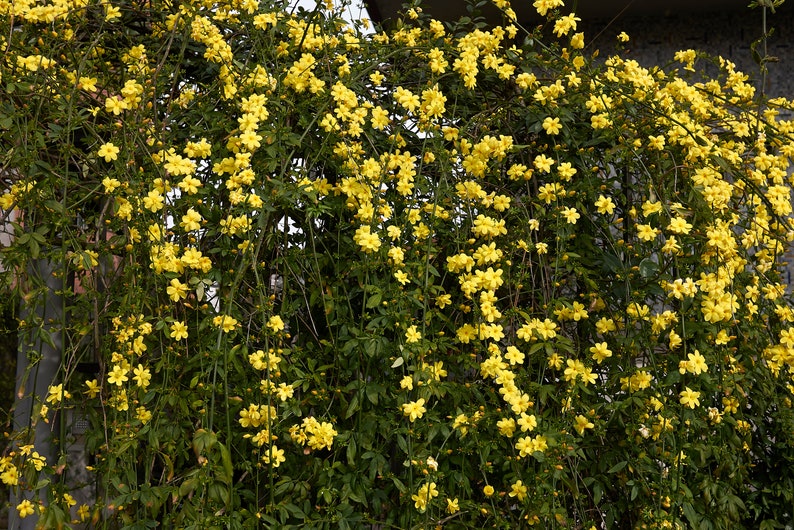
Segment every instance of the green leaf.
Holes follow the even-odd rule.
[[[358,410],[359,406],[359,398],[357,392],[352,398],[349,403],[348,407],[346,410],[344,418],[347,419],[351,417]]]
[[[649,278],[655,276],[659,269],[659,265],[653,259],[649,258],[645,258],[640,262],[639,267],[640,275],[644,278]]]
[[[602,486],[598,483],[593,484],[593,500],[594,504],[598,505],[600,502],[603,496],[603,490]]]
[[[374,292],[368,299],[366,305],[367,308],[370,309],[374,308],[380,305],[382,300],[382,293],[379,291]]]
[[[203,429],[199,429],[194,433],[193,446],[194,451],[197,455],[201,454],[210,449],[217,443],[217,436],[213,432]]]
[[[224,472],[223,480],[226,485],[231,486],[233,482],[233,469],[230,450],[224,444],[218,443],[218,446],[220,451],[222,463],[222,467]]]
[[[349,442],[347,446],[346,453],[348,464],[354,467],[356,463],[357,445],[354,437],[351,437]]]

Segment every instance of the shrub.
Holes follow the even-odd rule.
[[[65,438],[57,462],[43,462],[29,429],[19,429],[2,464],[2,480],[17,491],[44,491],[48,503],[22,501],[16,510],[49,528],[75,521],[110,528],[388,527],[735,528],[791,522],[792,390],[794,315],[779,269],[792,236],[789,168],[792,124],[778,115],[791,101],[762,98],[729,61],[681,50],[669,68],[645,68],[618,55],[597,63],[584,50],[584,36],[559,0],[534,2],[546,25],[523,29],[505,0],[494,1],[505,16],[499,27],[469,20],[445,25],[413,7],[392,31],[368,33],[345,24],[330,3],[290,12],[278,1],[146,3],[2,3],[5,57],[0,69],[7,94],[0,111],[6,190],[0,204],[14,214],[14,243],[2,251],[9,289],[33,308],[52,294],[27,264],[45,259],[66,282],[60,331],[65,336],[59,376],[38,400],[33,423],[53,421],[71,409],[86,410],[93,422],[87,445],[95,456],[96,504],[77,506],[63,475]],[[47,323],[33,316],[20,322],[20,332],[45,341]],[[83,361],[98,362],[99,372],[86,380],[75,368]],[[718,75],[698,74],[705,61],[714,62]]]

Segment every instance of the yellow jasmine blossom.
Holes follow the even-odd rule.
[[[592,353],[592,357],[599,365],[606,359],[612,356],[612,351],[608,348],[608,344],[605,342],[597,343],[588,350]]]
[[[557,135],[561,130],[560,118],[555,117],[546,117],[541,125],[548,135]]]
[[[141,423],[145,425],[151,420],[152,416],[152,412],[148,410],[145,407],[141,406],[136,408],[136,417]]]
[[[525,499],[527,495],[527,488],[520,479],[511,485],[511,491],[507,494],[511,497],[514,497],[521,501]]]
[[[122,368],[122,366],[116,364],[108,375],[108,380],[109,384],[113,385],[114,384],[120,387],[124,382],[128,381],[127,373],[127,369]]]
[[[688,234],[694,225],[687,222],[684,218],[680,217],[676,217],[671,219],[667,229],[670,231],[679,234]]]
[[[615,204],[612,199],[604,196],[605,195],[600,195],[598,199],[594,202],[597,209],[598,213],[610,215],[614,212]]]
[[[151,378],[151,374],[148,368],[144,367],[142,364],[138,364],[138,365],[134,370],[134,379],[137,385],[145,390],[149,386]]]
[[[105,177],[102,182],[106,193],[110,193],[114,192],[117,188],[121,187],[121,182],[114,178],[109,177]]]
[[[572,12],[571,14],[561,17],[555,21],[554,32],[559,38],[567,34],[572,30],[577,30],[577,22],[582,20],[580,18],[575,16]]]
[[[213,318],[213,324],[221,328],[225,332],[227,333],[235,329],[238,323],[236,319],[227,315],[220,315]]]
[[[421,333],[417,329],[417,325],[411,325],[406,331],[405,338],[406,336],[406,343],[411,344],[409,343],[414,343],[418,342],[421,338]]]
[[[408,416],[410,421],[413,422],[417,419],[421,418],[426,411],[424,397],[419,399],[402,405],[403,415]]]
[[[371,227],[368,225],[364,225],[357,229],[353,239],[358,244],[364,252],[368,253],[376,251],[380,248],[381,244],[379,235],[371,232]]]
[[[263,457],[263,460],[274,468],[279,467],[282,462],[286,461],[284,454],[284,450],[280,449],[276,446],[272,445]]]
[[[182,218],[180,225],[186,232],[197,230],[201,228],[201,223],[203,220],[202,216],[191,207]]]
[[[546,16],[549,11],[554,9],[558,7],[562,7],[564,4],[563,0],[536,0],[533,4],[539,15]]]
[[[285,324],[282,318],[278,315],[274,315],[269,318],[267,325],[272,331],[277,332],[281,331],[285,329]]]
[[[421,512],[426,511],[428,504],[431,500],[439,495],[436,484],[433,482],[425,484],[420,487],[418,493],[411,496],[415,503],[415,507]]]
[[[179,281],[179,280],[175,278],[171,280],[169,285],[166,290],[169,297],[172,301],[178,301],[182,299],[186,298],[188,290],[188,286]]]
[[[98,395],[100,391],[99,384],[96,378],[92,380],[85,381],[85,386],[86,384],[87,390],[83,393],[90,399],[92,399]]]
[[[63,389],[63,384],[59,384],[57,385],[49,387],[48,395],[46,399],[46,402],[55,404],[60,403],[62,399],[66,398],[67,399],[71,398],[71,394]]]
[[[16,508],[20,518],[24,519],[26,517],[35,513],[34,506],[29,500],[25,499],[16,506]]]
[[[106,162],[110,162],[118,159],[118,154],[120,151],[120,149],[112,143],[109,142],[102,145],[97,152],[97,156],[104,158]]]
[[[700,405],[699,399],[700,395],[700,392],[691,390],[689,387],[685,387],[684,391],[680,392],[680,403],[693,409]]]
[[[577,415],[575,419],[574,428],[578,432],[580,436],[583,435],[585,430],[594,428],[594,424],[588,420],[585,416],[581,415]]]
[[[184,339],[188,337],[188,332],[187,327],[185,323],[180,321],[175,321],[170,328],[170,333],[171,337],[175,340],[180,340]]]
[[[576,224],[577,220],[581,217],[575,208],[567,207],[563,209],[562,214],[565,218],[567,223],[572,224]]]
[[[121,17],[121,11],[119,7],[113,6],[109,4],[106,4],[105,9],[105,21],[111,21]]]

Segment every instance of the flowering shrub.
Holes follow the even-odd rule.
[[[793,123],[779,116],[792,102],[757,98],[752,83],[728,61],[682,50],[669,69],[648,68],[616,55],[597,64],[584,52],[585,38],[561,0],[536,0],[543,27],[521,28],[506,0],[494,1],[504,15],[502,25],[444,24],[413,9],[389,32],[367,33],[345,24],[331,2],[292,12],[276,1],[114,3],[110,2],[0,2],[5,92],[0,114],[5,190],[0,204],[17,237],[2,253],[7,287],[32,308],[52,294],[28,264],[45,259],[65,282],[62,367],[47,395],[38,396],[31,427],[83,409],[92,419],[87,444],[95,458],[96,504],[77,504],[62,476],[66,458],[50,463],[37,452],[30,427],[12,433],[14,445],[0,460],[0,479],[16,491],[44,491],[47,503],[26,496],[16,508],[19,517],[37,516],[42,526],[218,528],[434,528],[705,528],[774,527],[792,519],[794,316],[781,272],[784,254],[793,238],[790,171]],[[43,319],[28,311],[19,332],[46,341]],[[95,377],[76,371],[86,361],[99,362]],[[698,74],[707,62],[717,75]]]

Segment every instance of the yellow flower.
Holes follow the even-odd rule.
[[[497,427],[500,434],[506,437],[512,437],[515,431],[516,427],[516,423],[514,419],[510,418],[501,418],[497,423]]]
[[[648,224],[637,224],[637,237],[642,241],[651,241],[655,239],[659,232],[657,229]]]
[[[577,30],[577,22],[582,20],[580,18],[575,16],[572,12],[571,14],[561,17],[555,21],[554,32],[559,38],[567,34],[572,30]]]
[[[402,405],[403,415],[408,416],[410,421],[413,422],[417,419],[421,418],[426,411],[424,397],[419,399]]]
[[[197,230],[201,228],[202,216],[191,207],[182,218],[180,225],[186,232]]]
[[[650,135],[648,138],[648,142],[649,148],[661,151],[664,149],[665,143],[665,139],[664,135],[660,135],[656,136]]]
[[[447,498],[447,506],[446,511],[451,514],[457,513],[460,509],[459,504],[459,502],[457,498],[451,499]]]
[[[121,182],[114,178],[109,177],[105,177],[102,182],[106,193],[111,193],[121,186]]]
[[[187,327],[184,322],[179,321],[175,321],[172,325],[170,329],[171,338],[175,340],[180,340],[188,338],[188,332]]]
[[[16,506],[16,508],[20,518],[24,519],[26,517],[35,513],[34,506],[29,500],[25,499]]]
[[[693,409],[700,405],[699,399],[700,395],[700,392],[694,391],[689,388],[690,387],[685,387],[684,391],[680,392],[680,403]]]
[[[102,145],[97,152],[97,155],[104,158],[106,162],[110,162],[118,159],[118,154],[120,151],[120,149],[112,143],[109,142]]]
[[[492,497],[495,491],[492,485],[486,485],[483,489],[483,493],[484,493],[486,497]]]
[[[221,328],[224,332],[228,333],[233,330],[234,330],[238,323],[236,319],[227,315],[220,315],[213,318],[213,324]]]
[[[105,102],[105,106],[106,110],[116,116],[120,115],[123,111],[128,109],[128,103],[123,99],[117,96],[107,98]]]
[[[178,301],[182,299],[186,298],[188,290],[188,286],[179,281],[179,280],[175,278],[170,281],[170,285],[166,289],[167,293],[172,301]]]
[[[439,494],[435,482],[430,482],[432,483],[422,485],[419,490],[412,498],[415,502],[415,507],[421,512],[426,511],[428,503]]]
[[[516,497],[520,501],[524,500],[527,495],[527,488],[520,479],[511,485],[511,490],[508,495],[511,497]]]
[[[269,318],[267,325],[273,332],[277,332],[281,331],[285,329],[285,324],[282,318],[278,315],[274,315]]]
[[[282,382],[276,389],[276,393],[279,399],[283,402],[293,397],[294,393],[294,387]]]
[[[682,373],[688,372],[695,375],[699,375],[704,372],[708,372],[708,366],[702,354],[697,350],[694,351],[696,352],[688,354],[688,360],[684,361],[681,361],[679,371]]]
[[[144,207],[152,212],[156,212],[162,209],[164,204],[164,198],[161,193],[157,190],[152,190],[148,192],[147,196],[143,198],[143,203]]]
[[[397,270],[393,275],[396,280],[402,285],[404,285],[409,282],[409,279],[408,274],[401,270]]]
[[[615,204],[612,199],[604,196],[605,195],[600,195],[598,199],[596,200],[595,205],[597,209],[598,213],[603,214],[610,215],[614,212]]]
[[[121,17],[121,11],[119,7],[113,6],[108,3],[105,7],[105,21],[111,21]]]
[[[409,343],[414,343],[418,342],[421,338],[421,333],[417,329],[417,325],[411,325],[406,331],[406,343],[411,344]]]
[[[277,446],[273,445],[268,450],[263,457],[263,460],[268,463],[274,468],[279,467],[281,463],[285,461],[284,450],[278,448]]]
[[[78,86],[79,88],[88,92],[96,92],[97,88],[96,84],[98,80],[92,77],[81,76],[78,80]]]
[[[113,385],[114,384],[120,387],[124,382],[128,381],[127,370],[116,364],[108,375],[108,380],[109,384]]]
[[[608,344],[605,342],[600,342],[602,343],[597,343],[588,350],[592,353],[592,358],[597,361],[598,364],[600,364],[606,359],[612,356],[612,351],[608,348]]]
[[[548,135],[557,135],[561,130],[560,118],[555,117],[546,117],[541,125]]]
[[[581,217],[575,208],[567,207],[563,209],[562,214],[564,216],[568,224],[576,224],[577,220]]]
[[[447,98],[442,94],[437,85],[422,92],[422,101],[420,109],[424,117],[428,119],[432,119],[441,117],[445,111],[445,103]]]
[[[575,429],[579,434],[579,435],[583,435],[585,430],[594,428],[594,424],[588,420],[585,416],[581,415],[576,415],[574,427]]]
[[[402,107],[411,112],[415,111],[418,106],[419,108],[420,102],[419,97],[412,93],[411,91],[398,86],[394,93],[394,98]]]
[[[357,229],[353,239],[356,243],[360,245],[361,249],[366,253],[377,251],[381,247],[381,242],[378,234],[372,233],[369,225],[364,225]]]
[[[546,156],[547,155],[540,154],[535,157],[533,164],[536,170],[546,173],[550,173],[551,169],[554,164],[554,159]]]
[[[144,367],[142,364],[138,364],[138,365],[134,370],[134,379],[137,385],[145,390],[149,386],[151,378],[151,374],[148,368]]]
[[[83,392],[88,396],[89,399],[92,399],[98,395],[100,391],[98,380],[94,379],[85,381],[85,386],[86,384],[87,390]]]
[[[141,406],[136,408],[136,418],[144,425],[148,423],[152,418],[152,412],[148,410],[143,406]]]
[[[546,16],[549,11],[556,8],[564,5],[563,0],[535,0],[533,4],[538,13],[542,16]]]
[[[684,218],[680,217],[676,217],[671,219],[667,229],[670,231],[679,234],[688,234],[694,225],[687,222]]]
[[[46,402],[55,404],[59,403],[64,398],[68,399],[71,398],[71,395],[63,389],[63,384],[59,384],[54,386],[50,386]]]
[[[520,427],[522,432],[531,432],[536,428],[538,424],[537,419],[535,415],[530,415],[525,413],[521,413],[521,415],[517,423]]]

